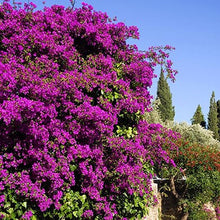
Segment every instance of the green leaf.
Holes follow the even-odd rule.
[[[17,213],[18,216],[22,216],[23,215],[23,211],[22,210],[18,210]]]
[[[6,211],[10,214],[12,214],[14,210],[13,208],[10,208]]]
[[[75,212],[71,213],[68,214],[67,217],[68,218],[72,219],[73,215],[76,217],[78,217],[77,214],[76,210]]]
[[[37,220],[37,218],[34,214],[31,219],[32,220]]]
[[[27,202],[23,202],[22,205],[24,208],[27,208]]]
[[[82,195],[80,199],[82,203],[83,204],[84,204],[86,199],[86,195]]]
[[[11,204],[12,203],[8,202],[4,205],[4,208],[7,208],[11,206]]]
[[[11,213],[10,218],[10,219],[17,220],[16,215],[15,213]]]

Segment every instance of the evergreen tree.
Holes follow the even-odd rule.
[[[219,138],[220,141],[220,100],[218,100],[217,103],[217,110],[218,124]]]
[[[163,70],[161,68],[161,73],[158,81],[157,92],[157,99],[161,100],[160,101],[160,103],[158,107],[159,111],[161,115],[161,117],[163,121],[170,120],[174,120],[175,113],[174,108],[172,105],[172,95],[170,91],[169,85],[168,85],[167,81],[164,76]]]
[[[218,126],[217,108],[217,103],[215,101],[215,94],[213,90],[212,95],[210,99],[210,103],[208,117],[208,129],[212,131],[213,131],[214,137],[215,139],[219,139]]]
[[[192,124],[192,125],[195,124],[199,124],[203,127],[206,128],[206,124],[203,113],[202,112],[201,107],[199,104],[198,106],[195,113],[194,114],[192,120],[191,118]]]

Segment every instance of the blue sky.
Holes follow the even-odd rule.
[[[129,26],[133,25],[139,27],[140,36],[139,40],[132,41],[137,45],[140,50],[147,50],[150,46],[171,45],[177,49],[171,55],[171,59],[173,60],[175,69],[179,71],[175,83],[169,82],[175,108],[175,121],[181,122],[185,121],[189,123],[199,103],[206,120],[209,109],[209,103],[212,91],[214,91],[216,100],[220,100],[220,12],[220,0],[156,0],[83,0],[76,0],[75,7],[81,7],[81,3],[84,2],[92,5],[96,11],[106,12],[112,18],[116,16],[119,22],[123,22]],[[46,0],[46,5],[49,6],[55,4],[70,6],[69,0]],[[155,79],[151,89],[152,95],[156,96],[157,80]],[[41,7],[40,0],[32,0]]]

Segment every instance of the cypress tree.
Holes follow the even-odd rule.
[[[218,100],[217,103],[217,111],[218,123],[218,127],[219,137],[219,141],[220,139],[220,100]]]
[[[206,128],[206,124],[203,113],[202,112],[201,107],[199,104],[198,106],[195,113],[194,114],[192,119],[191,120],[192,124],[199,124],[203,127]]]
[[[174,120],[175,113],[174,108],[172,105],[172,95],[170,91],[169,85],[168,85],[167,81],[164,76],[163,70],[161,68],[161,73],[158,81],[157,92],[157,99],[161,100],[160,101],[160,105],[159,103],[158,109],[161,115],[161,117],[163,121],[170,120]]]
[[[215,101],[215,94],[213,90],[212,95],[210,99],[210,103],[208,117],[208,129],[212,131],[213,131],[214,137],[215,139],[219,139],[218,126],[217,108],[217,103]]]

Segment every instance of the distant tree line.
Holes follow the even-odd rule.
[[[194,114],[191,120],[192,124],[192,125],[197,124],[201,125],[203,128],[207,128],[209,130],[213,132],[213,137],[218,140],[220,140],[220,100],[216,101],[215,98],[215,94],[213,90],[210,100],[210,103],[207,122],[206,121],[202,112],[202,109],[200,104],[198,105]],[[160,76],[158,81],[157,90],[157,97],[156,99],[160,102],[157,102],[157,105],[158,111],[163,122],[169,121],[173,121],[174,120],[175,112],[174,107],[172,104],[172,93],[170,92],[170,88],[162,70],[161,71]]]
[[[208,115],[208,122],[207,126],[206,124],[203,113],[202,112],[201,107],[199,104],[191,120],[192,122],[192,124],[199,124],[205,128],[213,132],[213,135],[215,139],[220,140],[220,100],[216,101],[215,100],[215,94],[213,90],[210,100],[210,103]]]

